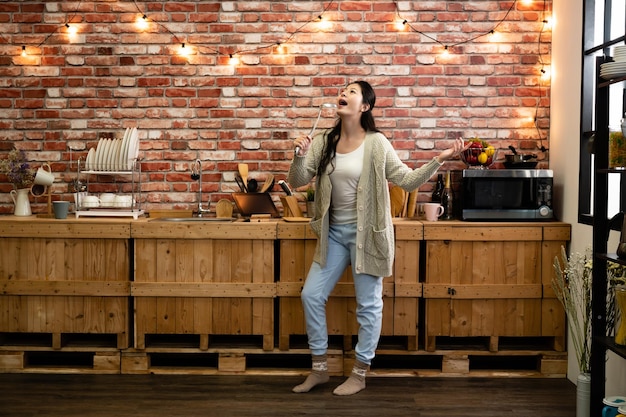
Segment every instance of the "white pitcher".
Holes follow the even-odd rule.
[[[14,214],[16,216],[28,216],[32,215],[32,213],[29,198],[29,188],[22,188],[24,189],[12,190],[11,189],[10,193],[15,205]]]

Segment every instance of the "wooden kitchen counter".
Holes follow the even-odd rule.
[[[308,358],[300,294],[317,240],[307,222],[289,222],[278,219],[262,222],[165,221],[154,218],[71,217],[61,220],[51,218],[0,216],[0,372],[27,372],[38,352],[93,353],[93,365],[87,372],[110,373],[160,373],[157,362],[177,355],[212,358],[207,373],[247,373],[254,355],[293,355]],[[570,239],[570,225],[560,222],[499,222],[427,221],[397,218],[393,220],[396,240],[393,274],[384,280],[383,294],[384,306],[382,336],[377,355],[393,362],[398,355],[419,367],[420,358],[438,360],[441,374],[471,374],[472,361],[507,355],[535,358],[539,366],[534,375],[564,375],[566,368],[564,313],[550,286],[553,259]],[[328,301],[330,343],[329,362],[332,375],[349,374],[354,358],[353,350],[357,331],[352,275],[347,269]],[[71,344],[76,337],[80,345]]]

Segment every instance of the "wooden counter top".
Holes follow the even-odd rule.
[[[131,237],[136,238],[162,238],[187,239],[276,239],[276,232],[278,220],[273,220],[265,222],[216,222],[182,221],[178,222],[160,221],[156,218],[151,220],[142,222],[133,222],[131,228]]]
[[[40,218],[34,215],[25,217],[17,216],[0,216],[0,237],[26,237],[59,238],[130,238],[131,225],[132,219],[122,218],[105,218],[101,217],[85,218],[79,218],[69,217],[66,219]]]
[[[214,238],[221,239],[316,239],[307,222],[289,222],[277,219],[265,222],[254,223],[239,221],[229,223],[213,222],[170,222],[146,218],[133,219],[129,218],[83,217],[79,218],[71,217],[65,219],[41,218],[34,215],[29,217],[9,216],[0,216],[0,236],[4,237],[113,238],[166,238],[189,239]],[[400,240],[508,240],[513,241],[536,240],[570,240],[571,225],[561,222],[486,222],[446,221],[428,222],[417,219],[395,218],[393,222],[396,229],[396,238]]]

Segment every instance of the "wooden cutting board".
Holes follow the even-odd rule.
[[[401,187],[397,186],[393,186],[390,191],[390,199],[391,211],[392,217],[401,217],[403,213],[405,204],[405,196],[406,192]]]
[[[216,205],[216,217],[221,218],[231,218],[232,216],[233,210],[233,206],[231,201],[227,199],[220,199]]]

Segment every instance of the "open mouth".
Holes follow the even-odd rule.
[[[344,106],[348,104],[346,100],[342,99],[341,98],[338,102],[338,103],[340,106]]]

